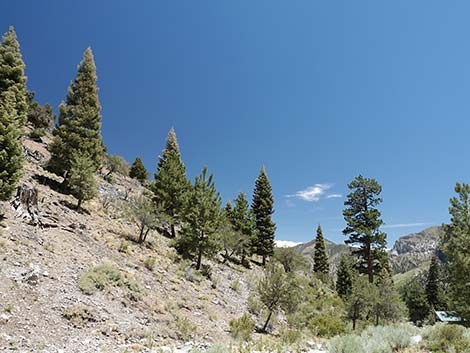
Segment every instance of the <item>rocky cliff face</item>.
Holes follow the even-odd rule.
[[[390,253],[390,257],[393,269],[397,273],[401,273],[406,272],[414,268],[418,267],[422,264],[430,260],[437,247],[441,228],[440,226],[435,226],[426,229],[420,232],[407,235],[400,238],[396,241]]]

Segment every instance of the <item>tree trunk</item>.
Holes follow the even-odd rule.
[[[197,261],[196,270],[200,270],[202,259],[202,248],[199,248],[198,253]]]
[[[145,242],[147,238],[147,236],[150,230],[150,228],[146,228],[148,229],[146,230],[144,235],[143,238],[143,242]]]
[[[82,199],[80,198],[78,199],[77,210],[80,210],[82,202]]]
[[[175,226],[174,224],[171,224],[171,237],[174,238],[176,237],[176,233]]]
[[[143,223],[142,225],[141,223],[139,236],[138,243],[142,243],[143,241],[144,227]]]
[[[266,264],[266,255],[262,255],[262,266],[264,267]]]
[[[367,245],[367,253],[368,271],[368,277],[369,283],[373,283],[373,261],[372,256],[371,245],[369,242]]]
[[[267,328],[268,325],[272,315],[272,311],[270,311],[266,321],[263,327],[262,331],[265,332],[266,332]]]
[[[353,328],[352,326],[353,331],[354,330],[356,329],[356,319],[354,316],[352,319]]]
[[[379,324],[379,314],[377,311],[376,313],[375,317],[376,315],[375,325],[378,326]]]

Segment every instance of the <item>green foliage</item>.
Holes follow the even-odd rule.
[[[429,268],[428,273],[425,290],[426,290],[426,295],[429,305],[436,310],[445,310],[446,306],[444,296],[444,292],[442,287],[442,283],[439,265],[439,261],[437,255],[434,255]]]
[[[383,201],[379,196],[382,190],[380,184],[374,179],[368,179],[360,175],[347,185],[351,191],[344,203],[346,207],[343,212],[343,216],[348,226],[342,232],[350,237],[345,242],[349,245],[358,246],[353,249],[353,253],[359,258],[358,269],[361,273],[367,273],[369,281],[372,284],[374,275],[380,272],[381,268],[381,264],[377,259],[377,251],[385,250],[386,242],[386,234],[379,229],[383,222],[380,218],[381,212],[375,207]]]
[[[33,128],[44,131],[52,129],[54,125],[56,118],[53,109],[51,105],[47,103],[42,107],[38,102],[34,100],[34,92],[28,92],[27,95],[28,106],[27,121],[31,124]]]
[[[255,218],[256,228],[256,236],[254,243],[255,253],[262,256],[264,266],[267,257],[273,255],[275,243],[274,242],[274,238],[276,227],[272,219],[272,216],[274,212],[273,207],[274,200],[272,192],[272,188],[264,167],[263,166],[257,179],[256,178],[253,198],[252,207]]]
[[[314,265],[313,269],[315,273],[320,273],[329,274],[329,266],[325,243],[323,235],[321,226],[319,224],[317,230],[317,235],[315,243],[314,261]]]
[[[470,287],[468,284],[468,276],[470,272],[470,263],[468,254],[470,254],[470,185],[457,183],[454,189],[458,196],[450,198],[450,205],[449,212],[451,216],[451,223],[444,226],[444,233],[441,240],[443,250],[446,256],[446,260],[447,280],[449,285],[450,309],[454,311],[463,318],[470,319]]]
[[[175,246],[179,252],[184,255],[196,258],[196,269],[200,269],[203,256],[211,257],[215,256],[220,247],[220,242],[217,236],[217,232],[222,220],[221,201],[220,195],[216,190],[212,175],[207,176],[207,168],[203,168],[201,175],[195,178],[195,182],[194,186],[190,192],[184,215],[184,224],[181,232],[176,239]]]
[[[308,264],[304,256],[300,252],[295,249],[291,248],[275,248],[274,253],[273,259],[278,262],[283,266],[286,273],[293,272],[298,270],[307,269]]]
[[[148,173],[140,157],[136,157],[131,167],[129,172],[129,176],[134,179],[136,179],[140,182],[143,183],[147,180],[148,176]]]
[[[29,134],[28,136],[32,139],[38,139],[44,136],[45,136],[46,132],[47,131],[43,128],[34,128]]]
[[[353,264],[350,259],[347,255],[342,255],[337,271],[336,290],[338,294],[341,298],[346,299],[350,296],[352,290],[353,272]]]
[[[330,310],[325,313],[317,315],[310,319],[307,326],[313,335],[323,337],[332,337],[339,334],[345,333],[347,329],[345,319],[333,311]]]
[[[187,317],[179,316],[178,315],[174,321],[176,332],[179,338],[183,340],[188,340],[190,339],[192,334],[196,328],[189,320]]]
[[[251,243],[255,227],[255,223],[253,211],[249,207],[245,194],[239,193],[237,197],[234,201],[234,206],[232,210],[228,211],[226,209],[227,216],[234,230],[239,236],[237,236],[237,243],[235,249],[235,253],[240,256],[242,265],[245,263],[245,257],[251,255]]]
[[[86,272],[84,272],[80,275],[79,282],[79,289],[85,294],[89,295],[93,294],[97,291],[105,289],[108,286],[126,287],[134,296],[140,293],[141,289],[137,282],[128,275],[122,273],[119,269],[108,263],[103,263]]]
[[[72,156],[68,178],[68,187],[72,195],[78,200],[77,209],[80,209],[82,202],[85,201],[90,200],[97,195],[97,188],[94,173],[94,168],[92,160],[88,156],[76,154]]]
[[[25,123],[26,116],[28,108],[27,98],[26,83],[27,79],[24,72],[25,68],[16,34],[12,25],[3,37],[0,46],[0,103],[8,110],[7,114],[10,115],[9,119],[16,120],[17,126],[22,127]]]
[[[96,68],[92,52],[89,47],[84,53],[83,58],[78,68],[78,72],[74,82],[72,82],[69,88],[66,102],[61,104],[59,108],[60,112],[58,122],[58,126],[53,132],[54,137],[52,143],[49,147],[51,154],[51,158],[49,162],[49,168],[58,175],[65,175],[67,186],[68,174],[72,166],[73,155],[88,155],[91,161],[95,173],[101,165],[104,151],[101,134],[101,107],[99,102],[98,95]]]
[[[337,336],[330,340],[328,346],[330,353],[352,353],[365,352],[362,338],[356,335],[346,335],[344,336]]]
[[[21,142],[21,130],[18,122],[19,120],[18,115],[14,107],[15,101],[12,93],[6,92],[1,94],[0,99],[0,201],[5,201],[9,199],[14,191],[22,173],[22,168],[24,157]]]
[[[229,323],[230,328],[230,332],[233,338],[238,339],[245,342],[250,341],[253,332],[255,328],[255,322],[249,314],[245,313],[244,315],[237,319],[232,319]]]
[[[401,289],[400,293],[403,300],[408,310],[409,318],[414,324],[420,325],[424,323],[430,312],[430,307],[427,298],[426,293],[422,285],[414,278],[404,285]]]
[[[156,263],[156,258],[154,257],[146,257],[143,262],[145,267],[152,272],[155,267]]]
[[[172,128],[168,135],[166,147],[158,161],[157,171],[155,175],[155,182],[152,187],[154,194],[154,201],[162,206],[170,221],[172,237],[174,238],[176,235],[175,227],[183,221],[184,211],[189,193],[191,189],[191,184],[187,178],[186,174],[186,170],[180,154],[175,132]]]
[[[240,291],[240,281],[236,279],[237,280],[232,281],[230,285],[230,289],[231,289],[236,292],[239,293]]]
[[[264,305],[268,312],[268,316],[262,329],[265,333],[266,331],[270,320],[273,313],[280,309],[288,309],[292,303],[292,299],[296,294],[296,289],[293,282],[286,274],[282,266],[272,263],[267,266],[257,286],[257,293],[262,304]]]
[[[465,334],[465,328],[461,326],[457,325],[442,324],[438,324],[433,327],[429,336],[428,341],[427,348],[436,353],[445,353],[450,352],[461,353],[465,353],[470,351],[470,336]]]
[[[372,306],[371,311],[375,317],[375,324],[378,325],[381,320],[385,322],[395,322],[400,320],[404,317],[406,310],[405,305],[402,301],[398,292],[395,287],[390,275],[384,270],[384,274],[380,276],[376,284],[376,289],[375,293],[372,293]]]
[[[376,293],[376,287],[374,283],[369,283],[367,279],[363,276],[356,276],[353,280],[351,294],[348,298],[346,302],[347,315],[352,321],[353,327],[353,331],[356,327],[357,321],[365,317],[371,309],[371,307],[375,299]]]
[[[109,175],[113,173],[117,173],[126,176],[130,175],[129,174],[129,166],[127,162],[123,157],[116,155],[105,154],[105,165],[108,170],[108,174],[106,175]]]
[[[145,242],[150,231],[157,229],[165,218],[162,208],[152,202],[149,198],[144,195],[139,196],[131,199],[126,205],[125,211],[126,217],[132,221],[138,228],[139,234],[137,242],[141,243]]]

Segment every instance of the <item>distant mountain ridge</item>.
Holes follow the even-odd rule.
[[[400,237],[394,244],[392,249],[389,252],[392,269],[396,273],[403,273],[421,267],[430,260],[438,245],[439,236],[442,226],[432,226],[419,232]],[[344,244],[339,244],[326,240],[326,246],[332,270],[335,271],[342,255],[350,253],[351,248]],[[300,244],[294,247],[296,249],[310,260],[313,261],[315,246],[315,239],[308,242]]]

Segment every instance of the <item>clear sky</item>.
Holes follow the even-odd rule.
[[[98,70],[101,102],[103,107],[103,136],[110,153],[122,155],[130,162],[139,154],[152,175],[168,131],[173,125],[178,136],[183,158],[191,180],[207,164],[225,201],[232,199],[242,190],[250,196],[261,165],[265,165],[274,190],[278,240],[307,241],[314,237],[316,225],[321,222],[326,238],[342,242],[341,229],[345,226],[341,216],[348,182],[359,174],[375,178],[382,184],[384,201],[381,208],[390,244],[399,236],[448,221],[448,203],[456,181],[469,181],[470,83],[470,1],[360,1],[288,0],[112,1],[17,0],[0,2],[0,29],[4,33],[12,23],[18,34],[27,70],[29,89],[36,91],[38,100],[56,107],[64,98],[85,47],[92,46]]]

